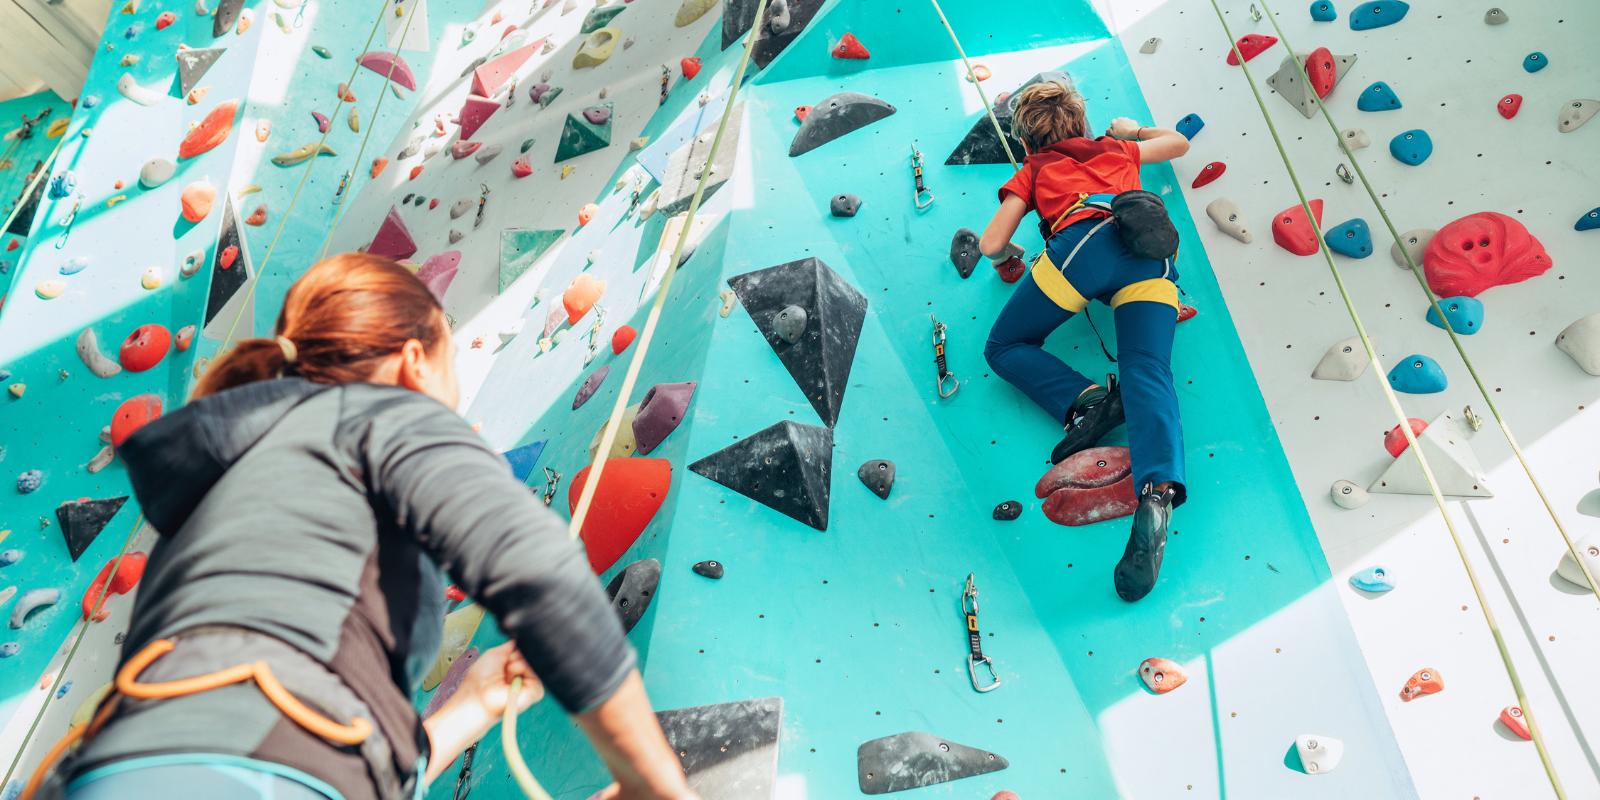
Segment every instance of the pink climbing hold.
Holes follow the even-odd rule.
[[[491,20],[490,24],[495,25],[499,24],[505,18],[504,11],[497,10]]]
[[[127,399],[114,412],[110,427],[110,435],[113,448],[121,447],[127,438],[148,423],[160,418],[162,414],[162,401],[156,394],[146,394]]]
[[[1424,251],[1424,269],[1429,287],[1440,297],[1475,296],[1488,288],[1520,282],[1545,273],[1553,263],[1541,244],[1520,222],[1509,216],[1495,212],[1478,212],[1448,223],[1436,233]]]
[[[120,562],[114,557],[106,563],[95,579],[86,590],[81,602],[83,618],[88,620],[98,601],[100,607],[93,617],[95,622],[104,621],[110,614],[110,600],[112,596],[126,594],[134,588],[142,577],[147,561],[147,553],[133,552],[121,557]],[[103,593],[105,602],[100,602]],[[114,576],[112,570],[114,565],[116,569]]]
[[[416,90],[415,77],[409,64],[399,54],[373,49],[357,57],[358,64],[371,70],[382,76],[390,76],[393,82],[409,90]]]
[[[1519,110],[1523,99],[1521,95],[1513,93],[1507,95],[1501,99],[1497,105],[1497,109],[1500,115],[1506,119],[1511,119],[1515,117]]]
[[[1409,446],[1401,428],[1398,424],[1385,434],[1384,441],[1385,448],[1392,457],[1399,457]],[[1412,418],[1408,420],[1414,438],[1420,437],[1427,427],[1427,423],[1421,419]]]
[[[420,719],[428,719],[456,693],[464,679],[467,671],[473,665],[480,655],[478,648],[474,646],[468,649],[452,661],[429,701],[420,715]]]
[[[1532,740],[1532,735],[1520,706],[1508,706],[1500,712],[1499,721],[1520,738],[1524,740]]]
[[[1315,231],[1307,218],[1304,205],[1296,204],[1275,216],[1272,225],[1272,229],[1275,242],[1286,250],[1296,255],[1307,256],[1316,254],[1319,249],[1319,240]],[[1318,199],[1308,201],[1319,227],[1322,220],[1323,201]]]
[[[845,33],[836,46],[832,49],[831,54],[834,58],[847,59],[866,59],[870,58],[869,52],[859,40],[851,33]]]
[[[454,159],[459,160],[471,155],[475,152],[482,146],[482,142],[468,141],[459,141],[451,145],[451,154]]]
[[[562,322],[566,321],[568,313],[566,309],[561,305],[557,305],[550,311],[545,322],[542,335],[546,338],[550,337],[560,326]]]
[[[191,346],[196,330],[196,325],[191,324],[181,328],[176,335],[174,341],[177,350],[181,352],[186,351]]]
[[[516,25],[512,24],[503,29],[500,39],[503,40],[508,37],[518,29]]]
[[[370,254],[397,259],[403,259],[415,254],[419,249],[398,211],[393,205],[366,252]]]
[[[320,133],[328,133],[330,125],[330,120],[327,116],[313,110],[311,113],[317,124]]]
[[[460,135],[463,140],[469,138],[502,106],[499,102],[475,95],[469,95],[466,100],[459,114],[460,126]]]
[[[1326,98],[1337,83],[1337,71],[1334,57],[1326,47],[1319,47],[1308,57],[1305,63],[1305,69],[1311,85],[1319,98]]]
[[[582,113],[585,119],[592,124],[599,125],[603,125],[610,119],[611,109],[603,107],[586,109]]]
[[[992,796],[991,800],[1020,800],[1020,797],[1014,792],[1007,790],[1001,790]]]
[[[593,203],[588,203],[581,208],[578,215],[578,221],[580,226],[587,225],[593,218],[597,214],[599,209],[597,205]]]
[[[1217,161],[1208,164],[1204,167],[1191,184],[1191,188],[1200,188],[1220,178],[1227,168],[1225,163]]]
[[[696,382],[658,384],[650,389],[640,404],[632,425],[638,454],[648,455],[686,418],[688,406],[696,389]]]
[[[171,346],[172,338],[168,329],[159,324],[152,323],[138,326],[121,344],[119,358],[121,365],[130,372],[141,372],[151,369],[163,359]]]
[[[696,77],[701,69],[701,58],[697,57],[687,57],[680,60],[680,65],[684,78],[691,80]]]
[[[1185,670],[1178,664],[1165,658],[1153,657],[1142,662],[1139,671],[1140,677],[1150,691],[1157,694],[1164,694],[1170,692],[1184,684],[1188,677]]]
[[[423,282],[434,296],[442,303],[445,295],[458,270],[462,255],[461,251],[447,251],[430,257],[416,273],[417,278]]]
[[[1239,54],[1247,62],[1274,45],[1279,41],[1276,37],[1262,34],[1247,34],[1239,39],[1237,43],[1237,55],[1233,49],[1228,50],[1227,63],[1234,66],[1240,65]]]
[[[606,290],[606,281],[596,281],[591,275],[584,273],[573,280],[563,295],[563,306],[567,312],[569,324],[576,324],[594,305]]]
[[[637,332],[632,326],[624,325],[614,332],[612,339],[612,346],[614,354],[619,354],[627,348],[635,339]]]
[[[511,167],[511,171],[514,176],[518,178],[526,177],[532,173],[533,169],[531,165],[530,156],[525,155],[512,162]]]
[[[546,37],[479,66],[473,72],[473,80],[471,86],[471,94],[483,97],[492,97],[537,51],[544,42]]]
[[[1049,519],[1061,525],[1079,526],[1133,514],[1138,502],[1134,490],[1129,449],[1125,447],[1095,447],[1072,455],[1047,471],[1036,484],[1035,497],[1045,499],[1042,510]]]

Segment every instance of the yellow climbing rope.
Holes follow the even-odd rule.
[[[517,783],[529,800],[553,800],[550,796],[535,779],[525,762],[516,739],[516,720],[517,716],[516,701],[522,685],[522,677],[518,676],[513,678],[502,722],[501,741],[508,767]]]
[[[657,292],[644,326],[638,337],[634,353],[612,412],[608,419],[589,474],[574,510],[569,531],[570,539],[578,538],[597,489],[621,419],[650,345],[666,298],[712,172],[709,166],[714,163],[736,103],[737,96],[768,2],[760,0],[753,17],[759,23],[751,25],[738,66],[732,80],[730,92],[713,142],[693,196],[686,212],[686,221],[681,230],[670,261]]]
[[[968,77],[976,89],[985,107],[988,116],[995,128],[1009,160],[1014,170],[1021,170],[1009,146],[1006,133],[1001,127],[985,94],[981,87],[981,83],[973,69],[958,39],[937,0],[930,0],[944,26],[949,33],[967,70]]]
[[[28,183],[17,204],[6,218],[4,225],[0,225],[0,235],[3,235],[26,204],[24,201],[29,197],[39,184],[48,178],[51,168],[67,137],[63,137],[45,160],[32,181]]]
[[[1410,249],[1401,244],[1401,237],[1348,145],[1320,96],[1311,91],[1313,98],[1378,211],[1434,312],[1449,336],[1522,468],[1529,479],[1595,596],[1600,602],[1600,584],[1591,572],[1534,473],[1471,360],[1460,337],[1453,328],[1427,283],[1426,277],[1413,258]],[[1266,3],[1261,3],[1287,50],[1294,51]],[[1303,80],[1307,80],[1304,63],[1295,58]]]
[[[1543,739],[1501,632],[1447,509],[1440,489],[1395,394],[1385,378],[1385,373],[1320,230],[1316,215],[1312,213],[1303,189],[1245,59],[1239,52],[1236,41],[1216,0],[1211,0],[1214,11],[1242,68],[1305,212],[1344,303],[1366,351],[1375,376],[1381,385],[1411,452],[1417,460],[1456,548],[1465,571],[1495,642],[1545,770],[1559,800],[1565,800],[1566,795],[1544,744]]]

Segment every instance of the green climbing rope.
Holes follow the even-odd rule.
[[[1021,170],[1009,146],[1006,133],[1001,127],[974,71],[958,39],[937,0],[930,0],[957,49],[967,70],[968,77],[976,89],[985,107],[988,116],[995,128],[1009,160],[1014,170]]]
[[[589,474],[574,510],[569,530],[569,537],[577,540],[594,497],[619,425],[657,326],[662,309],[712,172],[709,167],[715,160],[736,103],[737,95],[761,25],[752,25],[732,81],[730,92],[714,139],[694,194],[685,213],[686,219],[642,330],[639,334],[632,358],[612,412],[608,419]],[[769,0],[760,0],[752,18],[761,20]]]
[[[1401,244],[1401,236],[1347,144],[1337,125],[1320,97],[1313,91],[1312,96],[1383,220],[1433,310],[1448,334],[1507,441],[1550,516],[1573,558],[1581,570],[1597,600],[1600,601],[1600,585],[1579,553],[1571,537],[1531,468],[1490,393],[1481,379],[1458,334],[1453,328],[1427,283],[1426,277],[1413,258],[1410,249]],[[1287,49],[1293,54],[1292,47],[1264,1],[1262,6]],[[1310,86],[1304,63],[1295,58],[1303,78]]]
[[[1418,462],[1456,548],[1465,571],[1495,642],[1545,770],[1558,799],[1565,800],[1566,795],[1545,746],[1516,669],[1507,649],[1504,639],[1445,504],[1441,491],[1394,392],[1385,378],[1385,372],[1361,321],[1341,275],[1323,238],[1317,218],[1311,210],[1303,189],[1245,59],[1239,52],[1236,41],[1216,0],[1209,0],[1240,64],[1311,226],[1317,238],[1318,244],[1362,342],[1374,371],[1407,442],[1408,448]]]

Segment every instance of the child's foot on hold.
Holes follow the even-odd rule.
[[[1114,376],[1108,376],[1108,388],[1093,387],[1083,393],[1069,410],[1065,436],[1052,452],[1051,463],[1056,464],[1076,453],[1093,447],[1104,435],[1125,422],[1124,409],[1120,389]]]
[[[1117,593],[1124,601],[1135,602],[1148,594],[1157,581],[1167,538],[1167,528],[1177,491],[1169,485],[1164,489],[1159,489],[1153,484],[1147,482],[1140,492],[1139,504],[1133,516],[1132,531],[1123,556],[1114,570],[1114,582]]]

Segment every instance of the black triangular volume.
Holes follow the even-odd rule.
[[[811,257],[732,277],[728,280],[743,306],[825,424],[831,429],[837,421],[868,303],[865,297],[821,260]],[[775,331],[774,321],[779,313],[790,306],[799,306],[807,312],[807,325],[798,342],[791,344]]]
[[[769,697],[697,707],[659,711],[657,715],[659,724],[673,750],[677,752],[690,788],[706,800],[744,800],[748,798],[769,798],[774,797],[783,706],[782,697]]]
[[[1022,144],[1012,132],[1011,117],[1022,91],[1032,85],[1047,81],[1057,81],[1073,87],[1073,81],[1066,71],[1048,71],[1037,74],[1002,101],[996,102],[993,106],[995,120],[991,121],[987,111],[980,115],[964,138],[946,160],[945,165],[1007,164],[1012,163],[995,127],[996,121],[1005,135],[1005,141],[1009,143],[1011,156],[1020,162],[1024,155]]]
[[[184,97],[193,90],[206,73],[227,48],[212,48],[196,49],[192,48],[179,50],[177,54],[180,97]]]
[[[1004,757],[920,732],[908,732],[865,742],[858,749],[858,779],[860,790],[865,794],[882,794],[907,790],[1008,769],[1009,763]]]
[[[213,31],[213,38],[219,38],[230,31],[237,21],[244,6],[244,0],[219,0],[218,6],[214,14]]]
[[[72,560],[76,562],[127,501],[127,496],[105,499],[72,501],[63,504],[55,510]]]
[[[827,531],[831,477],[832,431],[827,428],[785,421],[776,424],[691,464],[690,470],[818,530]]]
[[[783,0],[782,5],[776,0],[770,0],[750,58],[758,69],[763,69],[796,40],[821,8],[826,0]],[[780,32],[773,32],[773,18],[781,19],[786,9],[788,20]],[[742,33],[748,31],[749,23],[745,21]],[[727,39],[726,21],[723,38]],[[733,42],[728,41],[724,49]]]
[[[231,195],[226,200],[220,224],[216,248],[211,261],[212,275],[206,309],[204,325],[208,326],[234,295],[246,285],[249,276],[247,247],[240,230]],[[237,248],[230,257],[226,256],[230,247]]]
[[[743,37],[749,30],[754,20],[756,10],[760,0],[724,0],[723,7],[722,49],[726,50],[729,46]]]

